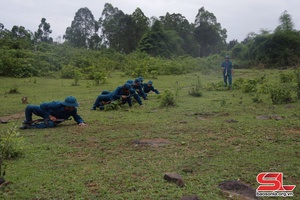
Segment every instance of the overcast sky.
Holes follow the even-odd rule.
[[[278,18],[286,9],[292,17],[296,30],[300,30],[300,0],[0,0],[0,23],[4,24],[5,28],[9,30],[15,25],[19,26],[23,26],[27,29],[33,32],[37,30],[42,18],[46,18],[46,21],[51,24],[52,33],[50,36],[56,41],[57,36],[63,36],[67,27],[71,25],[76,12],[81,8],[87,7],[91,11],[97,21],[101,16],[105,3],[109,3],[121,10],[126,14],[132,14],[136,8],[140,8],[147,17],[154,17],[164,16],[168,11],[170,14],[179,13],[187,19],[190,23],[194,23],[194,21],[199,9],[204,6],[204,9],[214,14],[221,26],[227,30],[227,41],[236,39],[240,42],[251,32],[260,33],[261,29],[273,31],[279,24]]]

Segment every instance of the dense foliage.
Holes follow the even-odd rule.
[[[227,33],[226,29],[222,28],[215,15],[202,7],[198,11],[194,23],[190,23],[180,14],[167,14],[158,18],[152,17],[151,19],[145,16],[141,9],[137,8],[132,14],[127,14],[106,2],[99,21],[95,19],[91,11],[87,8],[80,8],[76,13],[70,27],[65,28],[64,43],[54,42],[50,36],[52,32],[50,24],[43,17],[35,33],[22,27],[15,26],[10,30],[5,29],[4,25],[0,22],[0,76],[22,77],[35,76],[57,76],[67,78],[82,77],[92,79],[98,82],[106,77],[112,70],[119,70],[128,75],[137,76],[141,75],[154,78],[162,74],[181,74],[194,71],[200,71],[207,73],[219,67],[223,56],[229,54],[233,58],[235,67],[249,67],[256,66],[272,68],[281,68],[298,66],[300,59],[300,32],[294,29],[291,16],[285,11],[279,18],[279,25],[273,32],[263,31],[259,34],[251,33],[240,43],[236,40],[226,43]]]
[[[280,23],[273,33],[266,31],[262,30],[260,34],[250,33],[246,39],[241,43],[235,45],[232,49],[232,56],[241,60],[246,61],[245,65],[252,66],[261,66],[269,68],[282,68],[298,66],[300,59],[300,30],[295,30],[293,24],[291,16],[285,11],[279,18]]]

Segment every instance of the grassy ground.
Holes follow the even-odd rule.
[[[142,107],[136,104],[130,110],[126,104],[121,110],[107,111],[90,111],[91,106],[99,93],[103,90],[112,90],[126,82],[129,77],[122,77],[115,72],[105,85],[95,86],[92,81],[80,80],[78,86],[72,86],[73,80],[37,78],[16,79],[0,77],[0,117],[16,114],[23,117],[16,119],[11,119],[9,123],[0,125],[2,134],[15,125],[19,126],[24,119],[22,113],[26,105],[22,104],[21,98],[27,95],[29,103],[36,104],[56,100],[63,101],[66,96],[71,95],[75,96],[80,104],[77,111],[87,123],[87,127],[77,127],[74,121],[68,121],[52,129],[19,131],[24,139],[23,156],[17,159],[5,161],[7,166],[5,179],[12,183],[0,189],[0,196],[9,199],[149,199],[179,199],[185,195],[195,194],[202,199],[230,199],[220,192],[217,185],[226,180],[240,180],[254,188],[259,187],[255,177],[262,172],[284,172],[284,185],[297,185],[292,199],[299,199],[300,171],[300,125],[299,120],[300,102],[284,105],[272,105],[269,95],[259,95],[263,103],[254,103],[252,99],[254,95],[243,93],[239,90],[203,91],[203,97],[198,98],[188,95],[199,76],[203,86],[212,82],[219,82],[222,78],[217,74],[204,75],[198,74],[189,74],[177,76],[160,76],[153,84],[162,94],[166,88],[177,94],[178,107],[160,108],[158,95],[152,93]],[[269,81],[277,80],[279,71],[236,70],[234,81],[239,77],[248,78],[260,77],[265,72]],[[173,183],[166,182],[163,177],[166,172],[175,172],[181,175],[187,186],[182,188]],[[141,139],[163,139],[169,142],[163,146],[139,146],[132,142]],[[281,116],[280,120],[271,119],[263,120],[256,118],[260,116],[275,116]],[[20,93],[8,94],[10,90],[16,87]]]

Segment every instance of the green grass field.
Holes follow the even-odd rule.
[[[240,180],[255,189],[259,186],[255,177],[262,172],[284,172],[284,185],[297,185],[293,196],[286,199],[300,199],[300,193],[300,102],[278,105],[273,105],[268,94],[260,94],[261,103],[252,102],[255,94],[244,93],[240,90],[202,91],[203,97],[195,97],[187,95],[200,76],[202,86],[212,82],[217,83],[222,79],[218,72],[205,75],[195,73],[175,76],[159,76],[153,85],[163,94],[167,88],[175,94],[178,106],[161,108],[159,104],[160,100],[156,94],[152,93],[142,107],[135,103],[130,110],[126,104],[121,109],[109,111],[90,110],[94,101],[102,90],[113,90],[118,86],[122,85],[131,77],[121,77],[121,73],[113,73],[105,85],[95,86],[92,80],[79,80],[79,86],[72,86],[74,80],[62,79],[32,78],[17,79],[0,77],[0,117],[8,119],[12,116],[7,124],[0,124],[2,135],[15,126],[20,126],[24,118],[22,113],[26,105],[22,103],[21,98],[27,95],[29,104],[38,104],[55,100],[63,101],[66,96],[72,95],[76,97],[79,103],[78,112],[88,125],[84,127],[78,127],[73,120],[65,122],[53,129],[39,129],[17,130],[23,138],[23,155],[17,159],[5,160],[6,168],[5,180],[11,183],[0,188],[0,198],[9,199],[140,199],[154,200],[163,199],[170,200],[193,194],[204,200],[230,199],[219,190],[217,185],[226,180]],[[236,70],[233,81],[240,77],[245,78],[261,77],[265,72],[268,81],[275,83],[279,76],[279,71]],[[175,184],[166,181],[162,178],[166,172],[175,172],[181,175],[185,183],[185,187],[179,187]],[[133,141],[143,139],[160,139],[168,143],[159,146],[143,145],[136,145]],[[259,119],[262,116],[279,116],[279,120],[273,119]],[[18,93],[8,93],[13,88],[17,88]]]

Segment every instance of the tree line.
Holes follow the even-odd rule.
[[[170,58],[186,54],[196,57],[201,57],[212,54],[218,53],[226,46],[226,29],[222,29],[221,25],[217,22],[217,18],[203,7],[199,9],[196,18],[195,23],[189,23],[187,19],[180,14],[170,14],[168,13],[164,16],[148,18],[144,14],[140,8],[136,8],[132,14],[126,14],[122,11],[108,3],[105,3],[101,16],[98,21],[94,19],[94,16],[88,8],[82,8],[77,11],[70,27],[67,27],[64,39],[72,45],[76,47],[83,47],[96,50],[94,49],[112,48],[119,52],[127,54],[137,50],[144,51],[149,54],[155,56],[160,56]]]
[[[249,33],[243,41],[233,40],[227,43],[227,30],[218,23],[216,16],[202,7],[198,11],[194,23],[189,23],[187,19],[180,14],[171,14],[167,12],[165,16],[147,18],[139,7],[131,14],[127,14],[106,2],[100,18],[96,20],[88,8],[81,8],[77,11],[71,24],[66,30],[63,36],[64,42],[60,43],[54,42],[51,36],[52,31],[50,25],[44,17],[34,33],[22,26],[13,26],[12,30],[7,30],[1,22],[0,25],[0,76],[25,76],[40,75],[72,67],[76,70],[81,72],[86,68],[101,68],[99,61],[95,61],[95,57],[101,58],[103,63],[115,63],[114,68],[127,70],[123,63],[126,58],[138,58],[143,64],[148,62],[144,60],[157,59],[156,63],[161,66],[150,67],[146,72],[157,71],[170,71],[160,68],[170,63],[175,66],[182,64],[179,71],[186,72],[185,68],[194,70],[214,59],[209,59],[217,54],[220,58],[228,53],[235,60],[237,65],[241,67],[260,66],[273,68],[294,66],[299,64],[300,49],[300,32],[294,29],[292,18],[285,10],[279,18],[279,26],[273,31],[261,30],[261,33]],[[187,63],[195,64],[187,66],[177,60],[184,57]],[[131,74],[138,70],[131,69]],[[215,66],[213,62],[207,66]],[[94,58],[89,60],[91,54]],[[176,69],[174,73],[179,73]],[[67,48],[69,53],[65,52]]]

